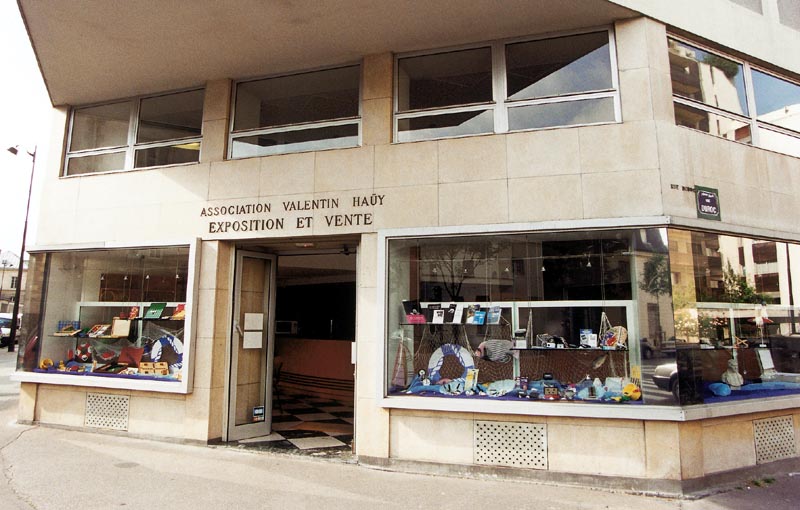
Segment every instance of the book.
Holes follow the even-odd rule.
[[[107,333],[111,326],[110,324],[96,324],[88,331],[88,336],[94,338],[99,337]]]
[[[138,318],[139,314],[139,310],[140,310],[138,306],[132,306],[129,311],[128,315],[128,319],[131,320]],[[125,318],[123,317],[121,316],[121,318]]]
[[[156,319],[160,318],[166,306],[166,303],[161,303],[153,302],[147,310],[144,316],[145,319]]]
[[[492,306],[488,311],[486,317],[486,324],[500,324],[501,317],[502,315],[502,311],[501,307],[497,306]]]
[[[410,324],[416,324],[425,323],[426,321],[425,317],[423,313],[420,305],[419,300],[403,300],[402,303],[404,310],[406,318],[406,322]]]
[[[481,325],[485,324],[487,311],[483,310],[476,310],[474,313],[473,320],[473,324],[480,325]]]
[[[112,324],[110,336],[120,338],[127,338],[130,333],[131,320],[127,319],[114,318]]]
[[[454,322],[455,314],[457,307],[456,303],[451,303],[445,311],[444,320],[445,323],[452,323]]]
[[[442,310],[441,303],[429,303],[425,311],[425,314],[427,322],[433,322],[434,314],[436,310]]]
[[[452,322],[456,324],[461,324],[463,319],[464,311],[464,306],[462,303],[458,303],[457,305],[456,303],[456,308],[453,315]]]
[[[439,309],[435,309],[434,308],[431,322],[435,324],[443,324],[445,321],[445,310],[440,308]]]
[[[474,316],[476,311],[479,310],[480,306],[478,305],[470,305],[467,307],[466,314],[466,323],[469,324],[473,324],[474,322]]]
[[[177,305],[176,306],[170,318],[173,320],[184,320],[185,318],[186,313],[185,308],[185,304],[181,303]]]

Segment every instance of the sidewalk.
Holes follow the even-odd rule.
[[[176,444],[35,426],[23,426],[16,423],[17,385],[7,378],[14,368],[15,354],[2,351],[0,355],[0,459],[3,477],[0,481],[0,509],[79,509],[84,510],[116,508],[158,510],[241,508],[405,509],[416,508],[436,510],[447,509],[649,509],[747,509],[794,510],[800,506],[800,473],[781,477],[760,487],[753,485],[693,501],[659,498],[608,491],[504,481],[449,478],[378,471],[346,463],[294,456],[241,450],[224,446],[212,447]]]

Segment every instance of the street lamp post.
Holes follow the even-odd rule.
[[[2,273],[0,276],[0,306],[2,303],[2,297],[5,271],[9,264],[9,262],[6,258],[1,260],[0,264],[2,267]],[[2,310],[1,306],[0,308],[0,312]]]
[[[10,336],[8,348],[8,352],[14,352],[17,332],[18,328],[18,319],[24,259],[26,238],[28,223],[28,219],[32,189],[36,156],[36,146],[32,152],[24,151],[32,158],[31,167],[29,188],[28,192],[26,210],[19,261],[17,279],[17,283],[15,289],[14,303],[10,331]],[[17,155],[19,151],[18,146],[14,146],[7,149],[12,155]]]

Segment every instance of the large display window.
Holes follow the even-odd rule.
[[[622,405],[692,405],[800,394],[800,307],[795,305],[796,285],[791,275],[799,275],[800,245],[670,228],[637,229],[386,238],[385,395],[491,401],[600,403]]]
[[[675,341],[677,360],[675,365],[661,367],[662,384],[669,384],[683,404],[710,403],[796,394],[800,392],[800,307],[796,305],[797,277],[800,272],[800,245],[712,233],[670,229],[669,238]],[[670,384],[664,381],[672,374]]]
[[[629,230],[387,239],[386,395],[486,400],[541,401],[575,401],[612,404],[673,403],[672,395],[651,383],[652,368],[662,361],[674,361],[674,351],[663,350],[672,316],[669,288],[666,229],[635,229]]]
[[[134,387],[176,392],[187,391],[190,373],[188,368],[194,282],[194,249],[189,246],[160,247],[53,252],[37,255],[41,264],[35,278],[43,284],[41,311],[37,314],[38,322],[26,336],[22,368],[39,382],[116,387]]]

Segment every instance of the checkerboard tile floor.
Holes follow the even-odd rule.
[[[268,450],[280,450],[298,453],[305,452],[312,454],[346,453],[351,451],[354,417],[352,405],[344,403],[328,398],[299,394],[280,394],[280,403],[276,401],[273,410],[272,427],[274,431],[270,435],[238,441],[240,447]]]

